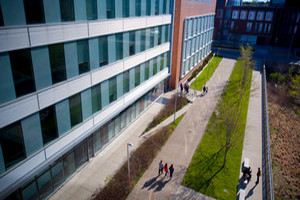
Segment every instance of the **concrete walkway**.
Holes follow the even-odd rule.
[[[161,200],[168,199],[212,199],[180,185],[188,166],[197,147],[201,139],[207,124],[215,108],[217,102],[223,90],[235,64],[235,60],[223,58],[215,72],[206,85],[209,88],[209,92],[205,95],[201,97],[197,97],[186,113],[184,117],[164,146],[142,177],[128,197],[129,200],[136,199],[157,199]],[[172,180],[168,177],[164,179],[163,176],[157,177],[158,171],[158,164],[161,159],[164,163],[173,164],[175,169]]]
[[[89,199],[106,184],[105,180],[111,175],[114,175],[117,170],[122,166],[127,159],[127,143],[129,142],[135,145],[129,150],[133,151],[143,143],[148,136],[156,132],[160,128],[173,122],[174,120],[174,115],[168,118],[155,128],[147,133],[143,135],[142,134],[149,124],[160,110],[164,107],[163,99],[170,99],[171,97],[176,91],[170,91],[172,92],[165,93],[159,100],[155,102],[115,139],[96,156],[91,160],[77,173],[57,191],[49,198],[52,200],[78,200]],[[188,104],[176,113],[176,118],[178,117],[187,111],[190,105]]]
[[[259,166],[262,171],[262,87],[261,89],[262,81],[262,74],[258,71],[253,71],[250,97],[248,111],[244,141],[244,145],[242,154],[242,158],[240,178],[243,176],[242,175],[242,165],[245,158],[249,158],[249,164],[252,169],[252,177],[250,183],[245,187],[239,186],[239,190],[238,194],[245,197],[247,199],[251,199],[255,200],[262,199],[262,177],[260,177],[259,184],[255,184],[257,176],[256,175]],[[240,182],[243,180],[241,178]]]

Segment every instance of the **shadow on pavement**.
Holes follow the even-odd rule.
[[[150,186],[155,182],[158,177],[158,176],[155,177],[145,182],[142,188],[143,189]]]
[[[257,185],[258,184],[255,184],[248,193],[246,197],[244,198],[247,199],[254,194],[253,193],[253,192],[255,188]]]
[[[154,192],[158,192],[162,190],[163,188],[171,179],[169,179],[165,181],[163,180],[166,178],[161,179],[161,180],[157,182],[158,187],[154,190]]]

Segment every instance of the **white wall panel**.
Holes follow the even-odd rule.
[[[91,37],[103,35],[115,33],[124,31],[123,30],[123,19],[117,19],[113,20],[108,20],[92,22],[89,22],[89,36]]]
[[[163,24],[170,24],[171,22],[171,15],[165,15],[161,16],[163,17]]]
[[[68,133],[63,137],[54,143],[50,145],[45,149],[46,153],[46,158],[48,159],[52,156],[58,152],[62,150],[69,145],[75,140],[87,131],[93,127],[93,119],[91,119],[89,120],[83,124],[77,127],[76,128],[76,129]]]
[[[96,125],[104,120],[111,115],[115,113],[114,112],[118,110],[124,103],[123,102],[123,98],[120,98],[120,99],[107,107],[98,114],[94,116],[94,124]]]
[[[103,68],[97,69],[99,70],[94,70],[92,73],[92,85],[94,85],[101,82],[122,72],[123,72],[123,61],[122,61],[109,65]]]
[[[140,53],[136,55],[129,57],[129,58],[124,60],[124,70],[127,70],[142,63],[146,61],[146,55],[145,57],[146,53],[145,52],[141,52],[143,53]]]
[[[45,155],[43,151],[35,155],[21,164],[12,171],[0,178],[0,193],[8,187],[13,184],[17,181],[23,177],[33,169],[40,165],[41,163],[45,161]]]
[[[0,108],[0,128],[1,128],[7,125],[23,118],[33,113],[38,111],[38,108],[37,95],[30,95],[32,96],[25,97],[25,98],[9,104]]]
[[[40,108],[41,109],[58,102],[79,92],[91,86],[91,78],[90,74],[87,74],[77,79],[64,83],[49,89],[38,94],[38,97]]]
[[[8,28],[0,29],[0,52],[3,52],[12,50],[16,49],[25,48],[29,47],[29,42],[28,38],[27,29],[26,27],[22,27],[18,28],[14,27],[12,28]]]
[[[152,17],[147,17],[147,27],[156,26],[162,25],[163,23],[163,17],[161,16],[150,16]]]
[[[84,38],[88,38],[88,34],[87,23],[85,22],[83,23],[79,23],[63,24],[55,25],[35,26],[29,27],[29,32],[30,36],[31,46],[35,46],[44,45],[55,43],[72,40]]]
[[[141,29],[146,27],[146,17],[141,17],[137,18],[124,18],[124,31],[128,31],[137,29]]]

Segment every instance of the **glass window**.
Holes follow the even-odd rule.
[[[52,182],[51,177],[50,170],[47,170],[47,171],[37,177],[38,188],[39,190],[40,199],[45,199],[51,194],[53,190],[52,189]]]
[[[141,38],[140,42],[141,46],[140,48],[141,52],[145,50],[146,46],[146,29],[142,29],[141,32]]]
[[[121,115],[120,114],[114,119],[115,129],[115,135],[118,135],[120,133],[121,127]]]
[[[128,92],[129,90],[129,71],[125,71],[123,74],[123,90],[124,94]]]
[[[123,57],[123,33],[120,33],[116,34],[116,60],[122,59]]]
[[[155,0],[155,15],[159,15],[159,4],[160,0]]]
[[[84,140],[84,141],[80,143],[80,144],[76,146],[74,150],[75,162],[75,168],[77,169],[83,165],[87,160],[87,153],[86,144],[86,140]]]
[[[108,19],[115,18],[115,1],[113,0],[106,0],[107,17]]]
[[[43,139],[43,143],[44,145],[58,137],[57,125],[56,114],[54,105],[53,105],[44,109],[39,112],[40,116],[41,124]]]
[[[145,64],[145,78],[143,79],[148,80],[149,78],[149,62],[148,60]]]
[[[129,54],[130,56],[135,54],[135,31],[131,31],[130,33],[129,31],[129,37],[130,41],[129,48]]]
[[[38,200],[39,198],[37,187],[37,185],[35,181],[36,180],[34,180],[29,183],[23,188],[22,189],[22,199],[27,200],[27,199],[34,200]]]
[[[150,16],[151,14],[151,0],[146,0],[146,15]]]
[[[108,128],[107,123],[100,128],[101,142],[102,147],[109,141],[108,134]]]
[[[110,103],[116,100],[117,98],[117,90],[116,77],[112,77],[114,78],[110,78],[109,81],[109,103]]]
[[[103,37],[99,37],[99,63],[100,67],[108,64],[108,49],[107,36],[101,36]]]
[[[138,67],[135,67],[135,87],[137,87],[140,83],[140,66],[136,66]]]
[[[86,38],[85,40],[81,40],[77,41],[77,52],[78,58],[79,74],[81,74],[89,71],[90,70],[89,63],[89,48],[88,41]]]
[[[33,71],[30,49],[26,49],[22,50],[18,50],[9,52],[9,54],[11,65],[13,76],[14,84],[15,88],[16,96],[19,97],[23,95],[28,94],[35,91],[35,85]]]
[[[93,114],[100,110],[101,110],[101,88],[99,83],[98,85],[96,85],[91,88],[92,104],[92,112]]]
[[[129,106],[126,110],[126,124],[129,125],[132,119],[131,118],[131,110]]]
[[[72,0],[60,0],[60,4],[61,20],[62,22],[73,21],[75,21],[74,6],[74,1]]]
[[[25,7],[26,20],[27,24],[34,24],[41,23],[45,23],[44,11],[43,0],[24,0],[24,9]]]
[[[0,6],[0,26],[4,26],[4,23],[3,18],[1,4]]]
[[[78,124],[82,122],[82,116],[81,97],[80,93],[79,93],[69,97],[70,116],[71,118],[71,126],[73,127]]]
[[[154,46],[154,42],[155,32],[155,28],[153,27],[154,28],[150,28],[150,48],[153,48]]]
[[[63,165],[62,161],[60,161],[56,163],[51,167],[52,180],[53,188],[54,190],[58,188],[64,181],[65,180],[64,178]]]
[[[96,20],[98,18],[97,13],[97,1],[95,0],[86,0],[86,5],[87,15],[87,19],[90,20]]]
[[[159,46],[162,42],[162,26],[159,26],[158,29],[158,44]]]
[[[66,80],[66,73],[65,60],[64,51],[64,47],[63,43],[59,43],[59,44],[48,45],[49,50],[50,60],[51,70],[52,78],[52,82],[53,84]]]
[[[14,123],[9,125],[5,127],[0,129],[0,142],[5,165],[6,170],[20,161],[26,158],[26,154],[25,153],[23,137],[22,130],[20,122],[16,122]]]
[[[129,17],[129,0],[124,0],[122,1],[123,17],[126,18],[124,17]]]
[[[133,103],[130,108],[131,112],[131,120],[133,121],[136,117],[136,110],[135,105],[137,104]]]
[[[126,116],[125,109],[121,114],[121,129],[125,128],[126,124]]]
[[[136,11],[135,15],[137,16],[141,16],[141,0],[135,0],[135,13]]]
[[[102,147],[101,144],[100,130],[98,130],[94,132],[93,135],[93,143],[94,151],[95,153],[99,151],[101,148]]]
[[[110,120],[107,124],[108,124],[108,133],[109,141],[111,141],[115,135],[114,120]]]
[[[157,57],[153,58],[153,74],[154,76],[157,72]]]
[[[165,31],[165,39],[167,43],[169,40],[169,25],[164,25],[166,26]]]
[[[65,177],[66,179],[72,175],[75,171],[75,165],[74,156],[74,152],[72,151],[66,155],[63,160],[64,172]]]
[[[163,0],[163,14],[167,14],[167,0]]]

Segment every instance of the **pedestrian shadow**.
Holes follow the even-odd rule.
[[[255,188],[257,185],[258,184],[255,184],[248,193],[246,197],[244,198],[247,199],[254,194],[253,193],[253,192]]]
[[[159,186],[155,188],[157,189],[154,190],[154,192],[158,192],[162,190],[163,188],[171,179],[169,179],[165,181],[163,180],[166,178],[162,179],[159,181],[158,181],[156,185],[157,185]]]
[[[157,180],[158,176],[157,176],[153,178],[148,180],[148,181],[145,182],[142,188],[143,189],[149,187]]]

